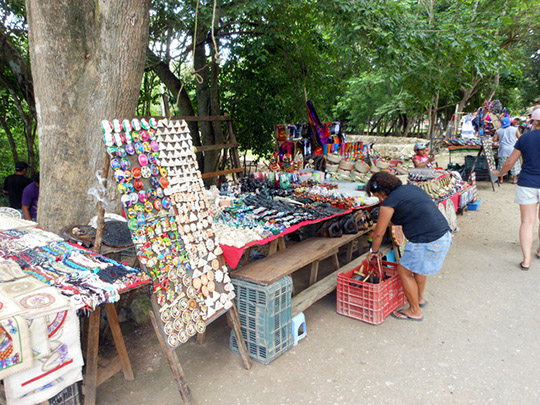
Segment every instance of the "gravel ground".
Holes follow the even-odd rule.
[[[527,273],[517,267],[521,259],[518,239],[519,211],[513,200],[515,185],[504,184],[493,192],[489,183],[479,183],[480,209],[458,217],[459,229],[442,271],[428,278],[426,298],[430,303],[424,308],[425,320],[421,323],[388,318],[382,325],[374,326],[338,315],[335,311],[335,294],[330,295],[306,310],[308,337],[268,366],[255,363],[250,371],[243,370],[239,357],[230,351],[228,342],[229,330],[223,317],[209,327],[206,342],[199,346],[192,340],[177,350],[195,401],[200,404],[232,403],[251,404],[356,404],[363,402],[370,404],[525,404],[540,403],[540,349],[536,328],[540,323],[540,260],[535,260]],[[128,349],[136,378],[133,382],[125,381],[120,373],[98,388],[98,404],[180,404],[181,400],[166,360],[161,353],[151,326],[147,324],[127,334]]]

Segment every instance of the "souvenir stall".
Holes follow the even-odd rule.
[[[235,294],[228,269],[222,257],[223,251],[216,241],[216,234],[203,182],[197,163],[190,133],[185,121],[152,118],[144,119],[102,121],[103,140],[107,153],[107,166],[111,168],[121,196],[120,200],[125,212],[139,261],[152,278],[153,287],[151,319],[162,348],[177,382],[180,393],[185,402],[192,402],[182,370],[174,349],[196,334],[204,334],[207,325],[225,313],[230,317],[236,336],[241,336],[239,320],[234,303]],[[251,364],[242,338],[238,348],[245,367],[250,368]]]
[[[317,182],[315,173],[286,173],[271,172],[267,173],[257,173],[247,178],[240,179],[237,184],[229,183],[222,184],[220,193],[212,196],[214,202],[213,215],[218,240],[222,248],[224,257],[230,267],[236,268],[247,248],[272,242],[305,226],[348,215],[358,210],[365,210],[379,203],[376,198],[367,196],[364,192],[351,188],[347,191],[344,184]],[[366,229],[368,221],[366,216],[357,215],[358,219],[350,224],[352,233],[357,233],[359,229]]]
[[[468,203],[475,202],[477,193],[475,186],[463,181],[459,173],[445,170],[425,169],[412,169],[408,175],[408,184],[413,184],[423,189],[433,200],[448,221],[452,232],[457,231],[457,220],[456,213],[466,207]]]
[[[8,404],[34,404],[49,400],[68,388],[78,393],[76,382],[83,379],[82,369],[83,363],[78,315],[90,314],[93,319],[103,305],[107,310],[115,345],[119,355],[113,367],[107,369],[105,380],[119,371],[123,371],[126,379],[134,379],[113,303],[117,302],[123,293],[149,283],[151,279],[146,273],[65,241],[58,236],[35,227],[35,223],[5,216],[0,216],[0,338],[0,378],[4,380],[4,388]],[[88,384],[87,376],[97,376],[97,349],[95,361],[86,357],[85,386],[85,403],[95,402],[95,387]],[[99,322],[95,331],[99,334]]]

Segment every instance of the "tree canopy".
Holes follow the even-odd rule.
[[[323,120],[341,120],[347,122],[349,134],[374,130],[376,126],[398,134],[407,134],[416,122],[437,115],[447,122],[458,104],[460,110],[474,111],[485,99],[498,98],[515,114],[522,113],[540,93],[540,15],[536,1],[530,0],[257,0],[153,0],[150,9],[149,42],[137,113],[141,115],[160,115],[165,101],[172,115],[216,115],[227,113],[233,115],[236,134],[242,148],[260,155],[268,154],[273,146],[273,124],[306,121],[305,100],[312,99]],[[37,165],[36,117],[28,47],[25,3],[21,0],[0,0],[0,141],[3,157],[0,169],[6,175],[15,159],[29,159]],[[197,144],[223,143],[226,135],[218,123],[190,124]],[[217,151],[199,162],[209,172],[223,164]]]

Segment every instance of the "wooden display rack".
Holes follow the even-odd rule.
[[[496,169],[494,163],[494,158],[491,145],[491,138],[482,137],[481,140],[482,145],[480,148],[471,168],[471,176],[474,171],[476,167],[477,162],[481,155],[483,154],[486,159],[487,165],[488,163],[489,176],[493,191],[495,191],[495,181],[500,185],[499,179],[491,171]],[[468,183],[470,180],[470,175],[467,181]]]
[[[125,380],[131,381],[135,379],[119,323],[115,304],[108,303],[104,305],[118,356],[113,359],[108,366],[100,369],[98,365],[99,336],[101,317],[101,310],[99,306],[91,313],[86,327],[87,335],[86,360],[86,366],[83,383],[84,405],[92,405],[96,404],[96,393],[97,387],[122,370]],[[153,294],[151,298],[152,308],[150,318],[162,350],[166,357],[184,403],[192,404],[193,400],[182,368],[174,349],[168,345],[163,323],[159,314],[159,306]],[[232,307],[228,310],[223,309],[205,321],[207,326],[226,312],[229,321],[232,326],[239,344],[239,350],[244,368],[249,370],[252,365],[241,331],[240,321],[234,301]],[[232,132],[232,122],[230,116],[221,117],[180,117],[171,119],[179,119],[197,121],[229,121],[229,135],[232,142],[228,144],[199,147],[199,151],[229,149],[233,161],[239,165],[239,160],[236,141]],[[105,209],[102,204],[98,204],[97,221],[97,228],[94,246],[94,252],[101,253],[104,228]],[[210,173],[201,177],[215,177],[231,173],[239,173],[244,170],[238,167],[236,169]],[[102,178],[109,178],[110,156],[105,152],[105,160],[102,170]],[[124,290],[122,294],[132,291],[136,288]],[[223,258],[219,257],[221,264],[223,264]]]

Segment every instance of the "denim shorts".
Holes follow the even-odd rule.
[[[432,242],[426,243],[416,243],[408,241],[405,246],[404,252],[400,262],[401,265],[412,272],[423,275],[432,275],[437,273],[442,267],[445,258],[452,242],[452,236],[449,231],[440,238]]]

